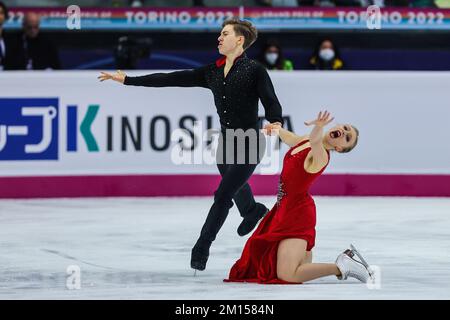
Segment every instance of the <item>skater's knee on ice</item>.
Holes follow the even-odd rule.
[[[295,272],[292,271],[286,268],[286,269],[281,268],[277,268],[277,278],[284,281],[291,282],[296,282],[295,279]]]
[[[282,280],[290,282],[299,282],[297,278],[296,272],[298,268],[304,261],[306,257],[306,250],[307,242],[302,239],[285,239],[280,242],[278,247],[277,258],[277,277]]]
[[[300,283],[304,282],[302,275],[298,272],[298,267],[300,266],[294,267],[287,265],[280,265],[282,266],[277,266],[277,278],[281,280],[293,283]]]

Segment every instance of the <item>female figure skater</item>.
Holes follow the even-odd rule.
[[[338,256],[335,263],[312,263],[312,249],[315,243],[316,210],[314,201],[308,192],[310,186],[316,178],[322,174],[329,162],[331,149],[343,153],[351,151],[357,143],[359,131],[352,125],[338,125],[329,130],[323,136],[323,127],[331,122],[334,118],[330,118],[330,112],[319,112],[317,119],[305,124],[309,126],[314,125],[310,135],[298,136],[284,129],[279,124],[269,124],[265,126],[268,134],[278,133],[282,141],[291,147],[284,157],[283,166],[280,178],[279,191],[276,203],[272,209],[264,218],[246,244],[241,257],[231,269],[229,276],[225,281],[269,283],[301,283],[326,276],[335,275],[340,279],[355,278],[366,283],[370,276],[367,264],[353,246]],[[352,258],[356,254],[362,262]]]

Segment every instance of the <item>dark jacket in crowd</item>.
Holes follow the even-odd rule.
[[[0,66],[1,64],[0,70],[2,69],[6,70],[11,69],[14,63],[14,51],[12,47],[13,47],[13,40],[11,36],[3,30],[2,34],[0,38],[0,42],[2,39],[4,46],[4,50],[0,53],[1,57]]]
[[[56,47],[43,35],[39,34],[36,38],[32,39],[26,38],[22,32],[14,37],[10,38],[8,47],[9,55],[5,69],[6,70],[25,70],[30,69],[35,70],[56,69],[61,69],[60,61]]]

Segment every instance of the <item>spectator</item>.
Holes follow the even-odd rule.
[[[16,42],[14,47],[15,51],[15,60],[13,65],[13,69],[24,70],[37,70],[60,69],[60,63],[56,47],[40,33],[40,18],[38,14],[29,12],[25,14],[23,21],[23,32],[16,38]]]
[[[289,71],[294,69],[292,62],[284,57],[282,49],[278,42],[274,40],[270,40],[265,43],[262,49],[259,58],[258,56],[258,61],[262,64],[269,70],[282,70]]]
[[[343,61],[341,60],[338,48],[333,44],[332,40],[328,39],[323,39],[325,40],[320,41],[316,47],[312,56],[310,59],[310,68],[318,70],[341,70],[344,66]]]
[[[129,0],[129,5],[132,7],[142,7],[143,5],[142,1],[138,0],[131,0],[130,2]]]
[[[8,18],[8,10],[6,6],[3,2],[0,2],[0,70],[8,69],[8,63],[10,59],[9,60],[10,53],[9,55],[10,50],[8,41],[7,41],[5,33],[3,29],[3,25]]]

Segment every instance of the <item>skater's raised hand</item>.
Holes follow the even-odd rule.
[[[267,133],[267,135],[273,135],[277,133],[282,128],[281,123],[277,122],[273,123],[266,124],[264,127],[264,131],[265,129]]]
[[[117,70],[116,73],[112,74],[105,72],[101,72],[101,75],[97,78],[101,81],[109,80],[113,80],[118,82],[120,83],[124,83],[126,75],[123,71],[119,70]]]
[[[323,111],[319,112],[318,116],[315,120],[307,122],[305,122],[305,125],[309,126],[314,125],[322,127],[326,126],[328,124],[334,120],[334,118],[333,116],[330,120],[330,113],[327,111],[321,112]]]

